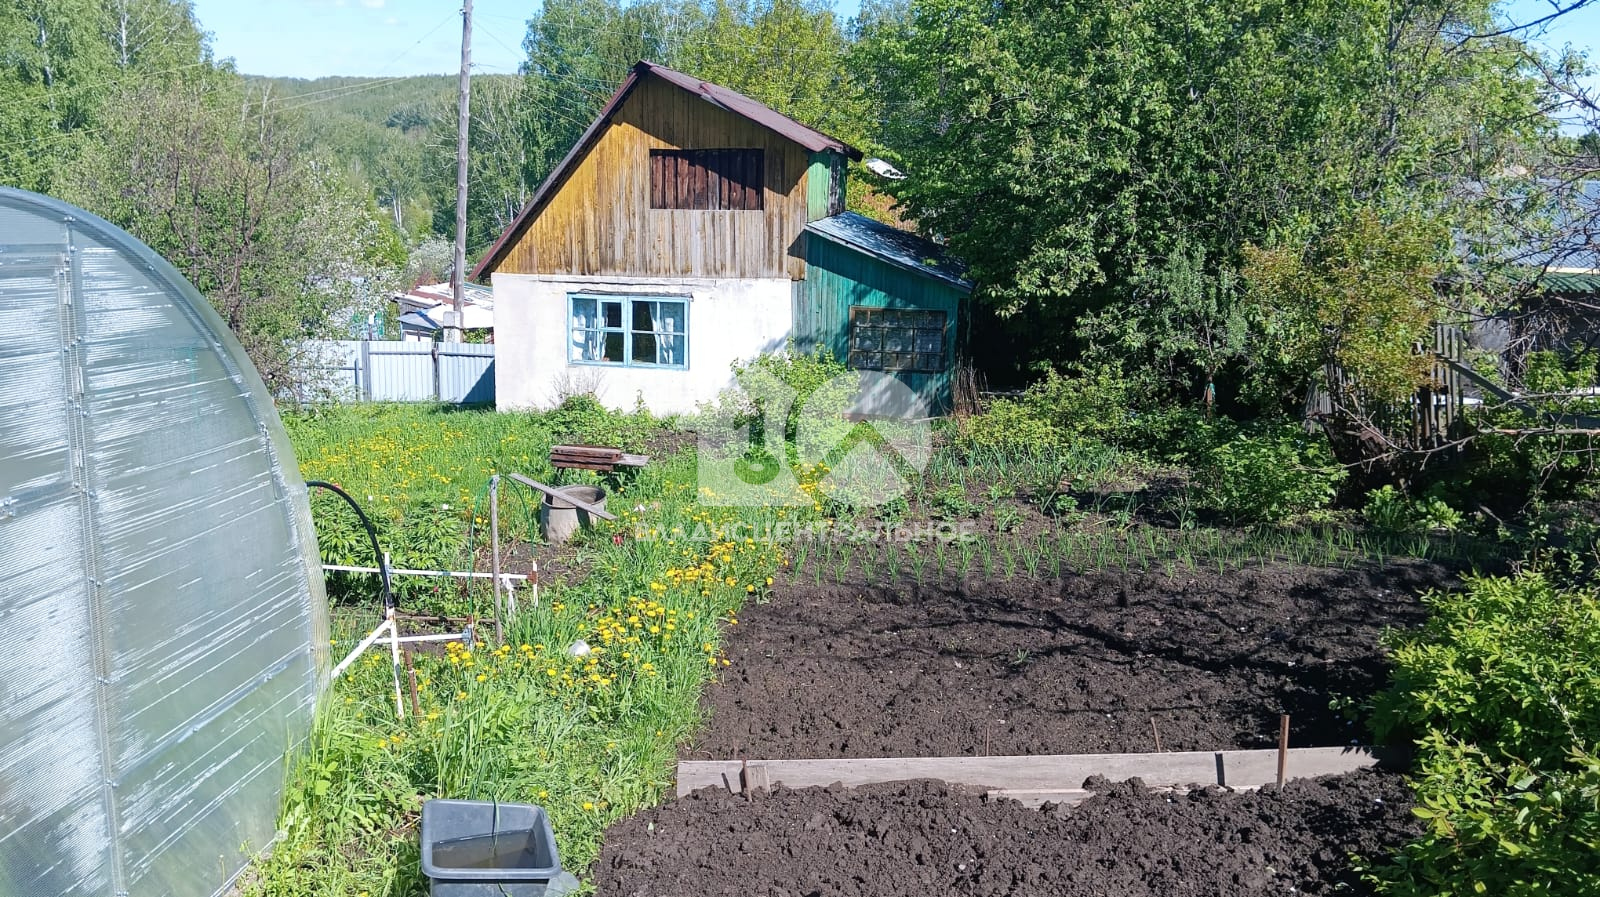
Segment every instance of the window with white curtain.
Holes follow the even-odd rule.
[[[576,294],[570,297],[570,329],[569,362],[586,364],[687,368],[687,300],[667,298]]]

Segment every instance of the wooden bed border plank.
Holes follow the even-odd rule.
[[[1236,788],[1252,788],[1276,783],[1277,753],[1274,749],[1235,751],[973,757],[715,761],[679,761],[676,794],[683,796],[705,787],[728,788],[728,783],[747,781],[797,788],[841,784],[847,787],[916,779],[935,779],[977,791],[1027,793],[1080,792],[1084,781],[1096,774],[1117,782],[1136,776],[1152,787],[1221,785]],[[1347,747],[1290,749],[1286,774],[1293,779],[1343,773],[1386,763],[1393,757],[1381,748]]]

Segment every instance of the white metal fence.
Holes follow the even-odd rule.
[[[349,401],[406,402],[434,401],[461,404],[494,403],[494,376],[495,344],[361,340],[304,342],[295,366],[300,400],[336,399]]]

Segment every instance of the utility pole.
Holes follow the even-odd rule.
[[[461,341],[463,320],[467,227],[468,167],[470,112],[471,51],[472,25],[472,0],[463,0],[463,30],[458,108],[457,179],[455,252],[452,273],[453,318],[445,327],[445,339],[448,343]]]

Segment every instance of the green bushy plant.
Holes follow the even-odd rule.
[[[748,451],[759,452],[769,439],[783,443],[791,464],[820,462],[844,443],[854,427],[844,416],[858,396],[857,374],[823,347],[809,354],[798,351],[792,342],[785,351],[762,355],[732,366],[736,385],[723,391],[715,403],[702,406],[701,412],[709,425],[725,433],[749,432]]]
[[[1537,415],[1512,407],[1495,407],[1475,413],[1473,423],[1480,429],[1469,448],[1465,472],[1447,485],[1457,496],[1498,508],[1502,515],[1519,513],[1533,503],[1573,499],[1588,500],[1600,497],[1600,479],[1597,475],[1592,438],[1586,435],[1556,434],[1517,436],[1491,432],[1495,428],[1514,430],[1548,426],[1551,415],[1600,415],[1600,397],[1582,392],[1596,385],[1596,368],[1600,353],[1590,350],[1573,353],[1535,352],[1526,356],[1521,387]]]
[[[1413,500],[1392,485],[1386,485],[1381,488],[1369,491],[1362,513],[1367,522],[1377,529],[1394,533],[1440,531],[1453,531],[1459,528],[1465,519],[1463,514],[1438,496],[1431,494]]]
[[[1414,514],[1419,528],[1424,530],[1449,532],[1458,529],[1465,520],[1465,515],[1437,496],[1429,495],[1423,497],[1414,503]]]
[[[1368,524],[1378,529],[1388,532],[1408,532],[1412,527],[1411,506],[1406,496],[1392,485],[1386,485],[1381,488],[1369,491],[1362,513]]]
[[[1480,893],[1502,895],[1579,895],[1600,893],[1600,651],[1600,599],[1593,590],[1561,590],[1540,573],[1526,572],[1514,577],[1469,577],[1465,591],[1424,596],[1431,617],[1420,631],[1390,633],[1387,639],[1395,667],[1392,686],[1375,701],[1374,728],[1380,738],[1413,741],[1418,748],[1417,815],[1426,821],[1427,831],[1388,865],[1371,873],[1382,893],[1412,897]]]
[[[1051,369],[1042,380],[1029,387],[1020,400],[1036,419],[1044,421],[1064,436],[1091,437],[1113,442],[1126,435],[1134,416],[1137,394],[1134,384],[1117,365],[1102,365],[1090,368],[1080,368],[1063,375]]]
[[[982,511],[981,506],[973,502],[968,498],[965,488],[959,483],[950,483],[938,490],[932,497],[932,503],[942,516],[951,519],[977,517]]]
[[[1155,462],[1171,464],[1191,464],[1202,458],[1215,446],[1236,436],[1240,428],[1236,423],[1225,417],[1207,413],[1197,408],[1173,405],[1145,409],[1132,417],[1121,440],[1124,446],[1136,449]]]
[[[641,407],[631,412],[614,411],[603,404],[592,393],[580,393],[564,399],[559,406],[548,413],[544,418],[555,444],[603,445],[634,452],[643,450],[651,437],[660,430],[662,424]]]
[[[1108,365],[1074,369],[1064,374],[1052,369],[1017,397],[996,400],[982,413],[963,422],[957,436],[970,448],[989,451],[1026,452],[1052,449],[1081,438],[1114,443],[1131,435],[1137,389],[1117,365]]]
[[[986,450],[1002,452],[1028,451],[1058,446],[1062,435],[1048,420],[1039,416],[1034,405],[1006,399],[998,399],[981,414],[968,418],[961,422],[957,436],[969,446]]]
[[[1396,632],[1387,639],[1395,666],[1393,685],[1377,702],[1374,724],[1379,737],[1441,731],[1509,757],[1561,759],[1575,741],[1585,745],[1600,742],[1600,599],[1593,591],[1556,589],[1543,574],[1529,572],[1515,577],[1473,577],[1462,592],[1435,592],[1423,597],[1431,616],[1420,632]]]
[[[1281,522],[1331,503],[1346,472],[1336,463],[1324,438],[1310,434],[1296,424],[1284,422],[1259,426],[1210,448],[1196,464],[1197,493],[1201,503],[1235,523]]]

